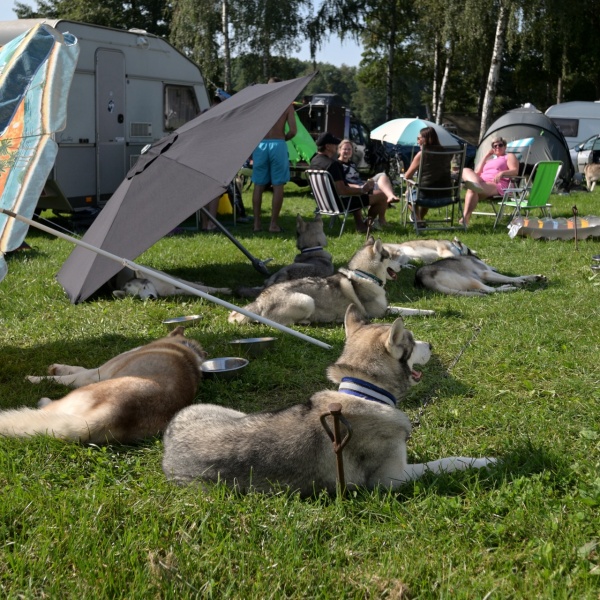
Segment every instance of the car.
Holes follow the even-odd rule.
[[[600,163],[600,133],[589,138],[584,142],[575,146],[570,149],[570,156],[574,167],[575,173],[583,173],[585,166],[589,163]]]

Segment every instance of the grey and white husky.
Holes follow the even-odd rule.
[[[462,256],[458,257],[447,258],[419,268],[415,274],[415,286],[451,295],[476,296],[500,292],[512,292],[528,284],[537,282],[542,283],[548,281],[544,275],[533,275],[511,276],[504,275],[475,256]],[[500,284],[497,288],[489,284]]]
[[[330,277],[309,277],[275,284],[266,288],[246,309],[254,313],[284,325],[296,323],[319,323],[342,322],[347,308],[350,304],[354,304],[362,315],[368,318],[379,318],[389,314],[431,314],[431,311],[389,307],[385,287],[387,279],[395,279],[403,263],[401,257],[386,250],[382,242],[371,237],[354,255],[346,268],[342,268]],[[229,314],[229,322],[247,323],[252,320],[234,310]]]
[[[346,483],[349,488],[397,487],[428,472],[438,473],[473,467],[480,468],[495,462],[490,458],[452,457],[421,464],[407,464],[406,443],[412,430],[408,416],[397,408],[397,403],[422,376],[414,367],[428,363],[431,355],[430,343],[415,340],[400,317],[391,324],[369,324],[355,305],[349,305],[345,318],[346,343],[342,355],[328,370],[329,379],[339,385],[338,390],[319,391],[305,403],[280,410],[250,414],[216,405],[198,404],[186,408],[175,416],[164,435],[163,471],[168,479],[181,484],[222,481],[243,491],[252,490],[267,491],[280,486],[308,497],[322,490],[332,493],[336,490],[336,461],[331,441],[321,423],[321,417],[330,412],[333,403],[340,406],[342,415],[352,427],[352,437],[343,450],[343,463]]]
[[[308,277],[327,277],[334,274],[334,268],[331,254],[324,249],[327,245],[327,238],[324,232],[322,216],[318,214],[313,221],[306,221],[298,214],[296,224],[296,246],[300,253],[294,259],[293,263],[285,266],[273,274],[264,282],[263,286],[255,287],[241,287],[235,290],[237,294],[244,297],[256,298],[263,289],[277,283]]]
[[[408,261],[415,260],[427,264],[431,263],[440,259],[456,256],[461,256],[476,255],[477,253],[468,247],[456,237],[451,240],[438,240],[428,239],[412,240],[398,244],[386,243],[385,246],[390,252],[397,252],[406,257]]]

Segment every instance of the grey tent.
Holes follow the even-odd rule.
[[[256,85],[248,87],[184,125],[168,136],[155,143],[142,155],[83,237],[85,243],[126,259],[134,259],[191,215],[215,198],[223,194],[241,166],[278,118],[301,92],[314,75],[277,83]],[[118,263],[78,245],[63,265],[56,277],[74,304],[83,301],[96,291],[122,268]]]
[[[526,171],[530,172],[537,162],[545,160],[560,160],[563,164],[560,175],[561,187],[568,187],[573,175],[573,167],[570,157],[569,148],[562,134],[547,115],[532,106],[525,106],[508,112],[493,123],[486,132],[478,148],[475,161],[476,165],[481,159],[482,155],[489,150],[492,138],[497,137],[503,137],[508,142],[528,138],[534,138],[527,160]]]

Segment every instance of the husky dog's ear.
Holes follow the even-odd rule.
[[[407,330],[405,329],[403,321],[401,317],[398,317],[392,324],[389,331],[387,345],[388,343],[388,348],[401,346],[403,343],[403,338],[407,335]]]
[[[120,290],[114,290],[112,293],[114,297],[119,298],[125,298],[127,294],[124,291]]]
[[[365,247],[374,245],[375,241],[375,238],[371,235],[369,235],[369,236],[365,242],[364,245]]]
[[[168,337],[183,336],[185,336],[185,328],[182,326],[178,326],[173,330],[169,333]]]
[[[306,225],[299,213],[297,216],[296,226],[296,230],[298,235],[304,232],[306,228]]]
[[[383,241],[382,243],[381,239],[378,239],[374,242],[374,246],[373,248],[378,254],[382,254],[384,252]]]
[[[314,218],[314,222],[320,222],[322,221],[322,217],[320,213],[318,213]]]
[[[358,308],[354,304],[350,304],[347,309],[345,316],[344,323],[345,328],[346,338],[349,338],[358,329],[368,323],[368,322],[361,313]]]

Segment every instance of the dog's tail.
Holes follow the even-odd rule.
[[[90,439],[93,429],[93,424],[78,416],[66,413],[28,408],[19,408],[21,409],[8,410],[0,412],[0,436],[11,437],[27,437],[35,435],[47,435],[66,440],[80,441],[84,442]]]

